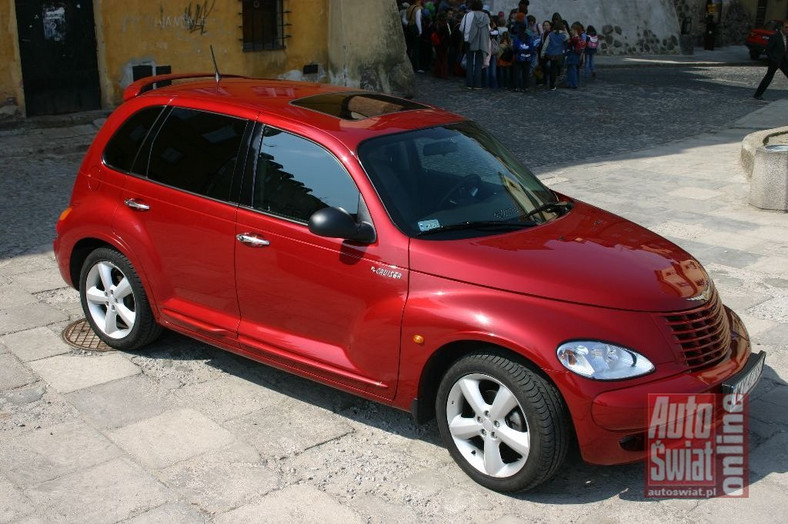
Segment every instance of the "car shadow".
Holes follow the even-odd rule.
[[[302,402],[330,411],[351,421],[407,439],[416,440],[443,448],[435,420],[423,425],[416,424],[409,413],[344,392],[210,346],[166,330],[160,339],[146,348],[145,352],[130,352],[126,354],[164,361],[170,360],[175,367],[181,363],[202,361],[209,367]],[[615,497],[631,500],[653,501],[644,497],[644,463],[616,466],[597,466],[585,463],[581,458],[577,445],[572,442],[565,463],[553,479],[528,492],[507,495],[513,498],[546,504],[574,504],[603,501]],[[457,468],[457,482],[465,483],[470,480]]]

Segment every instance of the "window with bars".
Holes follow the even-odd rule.
[[[285,39],[289,35],[285,34],[285,25],[284,17],[286,12],[283,7],[283,0],[242,0],[242,11],[243,51],[276,50],[285,48]]]

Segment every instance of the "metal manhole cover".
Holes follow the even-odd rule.
[[[87,320],[83,318],[68,325],[63,331],[62,336],[64,341],[76,348],[94,351],[110,351],[113,349],[105,344],[94,332],[91,328]]]

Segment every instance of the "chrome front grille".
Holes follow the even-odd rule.
[[[721,301],[715,289],[712,295],[704,305],[690,310],[661,315],[668,325],[676,341],[680,345],[683,358],[687,366],[694,371],[717,364],[729,356],[731,341],[730,327]]]

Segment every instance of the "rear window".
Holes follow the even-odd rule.
[[[132,166],[140,148],[148,136],[152,128],[164,109],[164,106],[150,106],[135,113],[124,122],[108,142],[104,152],[104,163],[115,170],[128,173],[132,171]]]
[[[183,108],[174,108],[158,131],[151,148],[147,171],[148,178],[176,188],[222,200],[229,199],[232,181],[247,120],[218,114]]]

